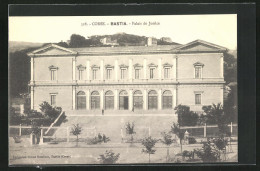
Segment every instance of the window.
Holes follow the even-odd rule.
[[[49,68],[51,76],[51,80],[57,80],[57,73],[58,67],[52,65],[50,66],[49,67]]]
[[[170,68],[164,68],[164,78],[169,78],[170,76]]]
[[[126,69],[121,69],[121,79],[125,79],[125,77]]]
[[[137,63],[134,65],[133,66],[135,70],[135,79],[140,79],[141,75],[140,76],[140,72],[143,66],[138,63]]]
[[[78,80],[79,78],[79,80],[83,80],[83,72],[86,68],[86,67],[80,64],[80,65],[77,66],[79,73],[78,71],[79,74]]]
[[[51,80],[56,80],[56,70],[51,70]]]
[[[81,70],[79,70],[79,80],[82,80],[83,76],[83,71]]]
[[[154,77],[154,68],[150,68],[150,79],[153,79]]]
[[[52,94],[51,95],[51,105],[55,106],[56,104],[56,95]]]
[[[135,69],[135,79],[139,79],[140,74],[139,76],[140,69],[139,71],[139,69]]]
[[[196,105],[201,104],[201,94],[195,94],[195,103]]]
[[[100,67],[96,65],[93,65],[91,66],[92,70],[92,79],[95,80],[97,79],[97,70],[101,68]]]
[[[199,66],[195,67],[195,78],[201,78],[201,68],[202,67]]]
[[[150,70],[150,79],[153,79],[155,76],[155,71],[154,73],[155,69],[156,67],[157,69],[157,65],[153,64],[155,63],[150,63],[148,66]]]
[[[96,80],[96,71],[98,70],[92,70],[92,79],[95,80]]]
[[[194,66],[194,78],[199,79],[197,78],[202,78],[202,69],[204,66],[205,65],[199,62],[197,62],[193,64]]]
[[[166,62],[167,63],[163,64],[164,70],[164,78],[167,78],[165,79],[170,78],[170,69],[171,69],[173,65]]]
[[[112,70],[111,69],[107,69],[107,79],[111,79],[111,72]]]

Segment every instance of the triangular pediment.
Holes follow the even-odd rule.
[[[189,43],[181,46],[176,47],[178,48],[172,49],[176,51],[191,52],[206,52],[225,51],[227,50],[227,48],[211,43],[201,40],[196,40],[194,41]]]
[[[51,56],[68,55],[72,55],[76,54],[76,52],[60,46],[52,44],[48,44],[50,45],[47,45],[28,54],[29,56],[33,55],[38,56]]]

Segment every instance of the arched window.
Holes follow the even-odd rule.
[[[140,90],[136,90],[133,95],[133,103],[134,109],[143,109],[143,95],[141,91]]]
[[[78,110],[82,110],[86,109],[86,96],[84,91],[79,91],[77,94],[77,108]]]
[[[91,109],[95,110],[96,109],[100,109],[100,96],[98,91],[93,91],[91,94]]]
[[[165,90],[163,93],[163,98],[162,99],[163,105],[163,109],[171,109],[172,107],[172,94],[170,90]]]
[[[119,93],[119,109],[122,110],[128,110],[128,104],[129,100],[128,99],[128,95],[127,91],[123,90]]]
[[[150,92],[149,90],[148,97],[148,109],[151,110],[159,108],[158,107],[158,95],[156,91],[155,90],[151,90]]]
[[[113,109],[114,109],[114,96],[113,92],[109,90],[109,92],[108,90],[105,94],[105,108],[106,110]]]

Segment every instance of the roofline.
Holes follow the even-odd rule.
[[[78,52],[76,51],[70,50],[70,49],[59,46],[52,43],[50,44],[49,44],[45,46],[31,52],[27,53],[27,55],[32,57],[33,56],[39,55],[37,54],[36,53],[49,48],[52,47],[54,47],[60,49],[64,51],[70,52],[72,54],[70,55],[78,54]]]
[[[183,48],[184,47],[189,46],[193,44],[198,42],[201,43],[209,45],[223,50],[223,51],[227,51],[228,49],[222,46],[214,44],[215,43],[211,43],[203,40],[198,39],[196,40],[183,45],[181,45],[172,49],[173,50],[179,50]]]

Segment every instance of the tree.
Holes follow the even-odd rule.
[[[175,112],[178,116],[178,122],[180,126],[193,126],[197,125],[198,119],[199,118],[198,114],[192,111],[190,111],[190,107],[188,106],[183,105],[179,105],[175,107],[176,112]]]
[[[72,34],[70,38],[70,40],[69,47],[74,48],[85,47],[86,45],[86,38],[80,35],[74,34]]]
[[[78,146],[78,137],[81,133],[82,131],[82,127],[78,125],[80,124],[75,124],[77,125],[73,124],[73,127],[71,129],[71,133],[77,137],[76,140],[76,144],[77,142],[76,146]]]
[[[135,125],[133,121],[131,125],[130,122],[127,122],[126,125],[126,134],[130,135],[131,137],[131,143],[133,143],[133,135],[136,133],[134,129],[135,127]]]
[[[52,118],[53,121],[58,117],[62,110],[62,108],[60,107],[52,107],[48,102],[44,101],[43,103],[38,106],[40,106],[40,110],[44,113],[45,116]]]
[[[216,104],[212,104],[211,106],[203,106],[202,108],[206,114],[206,123],[211,124],[217,124],[219,129],[220,136],[223,136],[229,134],[228,131],[228,122],[226,116],[224,112],[223,107],[219,102],[216,106]]]
[[[115,155],[115,153],[111,150],[108,151],[106,150],[105,154],[100,155],[100,158],[98,158],[101,162],[103,164],[115,164],[118,159],[119,159],[120,155],[119,153]]]
[[[238,113],[237,108],[237,84],[235,83],[227,85],[231,88],[229,89],[231,89],[224,103],[223,107],[224,113],[225,111],[226,118],[228,121],[229,122],[237,122],[237,116],[238,118],[237,113]]]
[[[160,133],[162,134],[162,138],[164,138],[160,141],[167,146],[167,150],[166,161],[167,162],[169,158],[169,149],[170,145],[175,141],[171,138],[173,137],[168,133],[164,132]]]
[[[182,154],[182,141],[184,137],[184,134],[181,130],[179,124],[172,123],[174,124],[171,126],[171,131],[170,132],[174,134],[178,137],[180,141],[181,152]]]
[[[156,149],[155,151],[153,148],[155,145],[157,141],[156,139],[151,138],[151,136],[150,136],[146,138],[145,137],[142,141],[142,145],[146,148],[141,150],[143,151],[142,152],[149,154],[149,164],[150,162],[150,155],[155,153]]]

